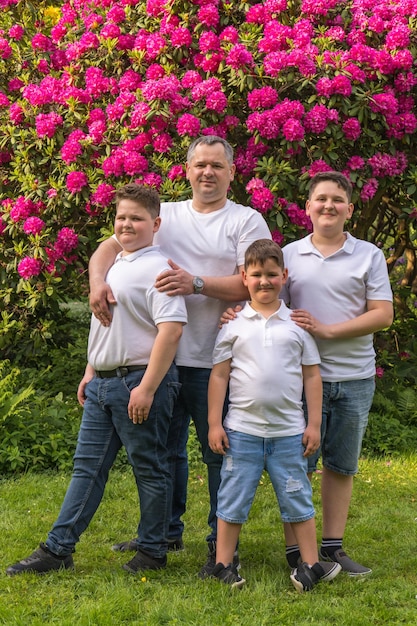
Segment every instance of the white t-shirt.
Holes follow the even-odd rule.
[[[243,265],[245,251],[252,242],[261,238],[272,238],[263,216],[253,209],[228,200],[223,208],[210,213],[201,213],[193,209],[191,200],[161,204],[161,226],[154,239],[165,255],[194,276],[226,276],[236,274],[239,266]],[[194,294],[185,297],[188,314],[188,324],[184,328],[176,358],[177,365],[206,368],[212,368],[212,354],[220,316],[231,303],[199,294]]]
[[[372,243],[357,239],[346,232],[346,240],[342,248],[326,258],[312,244],[311,235],[287,245],[283,249],[285,264],[288,269],[288,278],[280,295],[292,309],[305,309],[324,324],[333,324],[356,318],[367,310],[367,300],[392,301],[392,293],[389,281],[386,263],[383,253]],[[373,346],[373,334],[345,339],[324,340],[316,339],[321,359],[321,373],[324,381],[331,382],[364,379],[375,375],[375,352]]]
[[[167,258],[160,253],[159,246],[150,246],[125,256],[118,255],[114,265],[109,269],[106,279],[116,298],[118,304],[111,307],[113,317],[112,322],[108,327],[104,326],[92,315],[88,345],[88,362],[95,370],[110,370],[122,366],[147,364],[158,331],[156,325],[163,322],[187,322],[186,306],[182,296],[171,297],[157,291],[154,286],[155,277],[164,270],[169,269]]]
[[[229,391],[229,409],[223,425],[237,431],[265,438],[296,435],[305,432],[305,421],[302,405],[302,394],[303,388],[302,365],[314,365],[320,362],[318,350],[314,340],[311,335],[296,325],[290,318],[290,311],[282,301],[279,310],[267,319],[253,309],[248,302],[233,322],[223,326],[218,335],[213,355],[213,364],[219,363],[232,358]]]

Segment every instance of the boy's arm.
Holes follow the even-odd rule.
[[[242,281],[242,273],[243,265],[237,269],[239,273],[227,276],[200,276],[204,281],[204,287],[201,293],[206,296],[230,302],[246,300],[249,298],[248,292]],[[174,263],[170,258],[168,262],[172,269],[163,271],[156,279],[155,286],[160,292],[166,292],[169,296],[180,295],[189,295],[194,293],[193,284],[194,275],[188,272]]]
[[[296,324],[307,331],[315,337],[322,339],[344,339],[358,337],[373,333],[377,331],[390,326],[393,320],[393,307],[392,302],[383,300],[368,300],[366,312],[353,319],[338,323],[332,324],[324,324],[315,318],[307,311],[299,309],[292,311],[291,317]]]
[[[102,242],[90,258],[89,267],[89,274],[90,292],[89,297],[90,307],[93,313],[105,327],[111,323],[111,314],[109,308],[109,304],[115,304],[116,302],[111,289],[105,281],[106,274],[110,268],[114,263],[116,256],[121,249],[120,244],[112,237]]]
[[[230,367],[231,359],[230,359],[214,365],[210,376],[208,388],[208,421],[209,427],[208,440],[211,450],[216,453],[224,455],[226,450],[229,446],[228,438],[222,426],[223,408],[230,376]]]
[[[308,423],[305,429],[302,442],[305,448],[304,456],[309,456],[315,453],[320,446],[320,442],[321,436],[320,432],[322,417],[322,381],[318,365],[302,365],[304,392],[307,405]]]
[[[174,359],[182,332],[183,322],[164,322],[157,325],[158,332],[153,345],[150,356],[148,365],[139,385],[131,391],[128,409],[129,418],[136,424],[145,421],[148,417],[155,393],[159,385],[166,374]]]

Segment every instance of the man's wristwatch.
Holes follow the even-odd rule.
[[[193,286],[193,290],[195,294],[199,294],[202,293],[205,284],[203,279],[199,276],[195,276],[192,282]]]

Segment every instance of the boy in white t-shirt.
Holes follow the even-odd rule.
[[[179,392],[178,373],[173,361],[187,316],[183,296],[172,297],[158,291],[154,285],[155,276],[169,267],[167,260],[153,244],[153,237],[160,224],[160,203],[157,191],[130,183],[116,193],[115,232],[123,249],[105,277],[118,300],[112,311],[112,323],[105,327],[92,315],[88,346],[88,363],[77,393],[78,400],[84,409],[74,459],[73,475],[58,516],[45,542],[28,557],[8,567],[6,573],[11,576],[28,572],[42,574],[48,571],[73,568],[73,553],[83,531],[87,528],[101,501],[109,472],[120,448],[124,446],[135,476],[141,508],[140,529],[136,555],[122,567],[132,573],[166,567],[167,534],[171,511],[172,484],[168,459],[167,440],[174,402]]]
[[[243,279],[251,298],[232,324],[223,327],[216,340],[208,393],[209,415],[209,444],[212,451],[223,455],[217,512],[218,526],[216,565],[212,575],[233,587],[241,587],[245,582],[232,563],[242,524],[246,521],[262,472],[268,471],[279,503],[282,519],[290,524],[300,548],[302,561],[292,572],[291,581],[299,592],[311,590],[318,580],[332,580],[342,568],[338,563],[319,562],[311,485],[307,473],[307,457],[319,449],[322,402],[322,387],[319,366],[320,358],[314,339],[291,320],[289,308],[278,297],[287,276],[282,251],[278,245],[267,239],[261,239],[250,245],[246,252]],[[302,400],[303,386],[310,418],[307,426],[304,418]],[[229,409],[222,424],[222,409],[229,386]]]

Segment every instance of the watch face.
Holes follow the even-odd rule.
[[[197,293],[198,293],[203,289],[204,285],[204,280],[199,277],[194,277],[193,282],[194,291]]]

